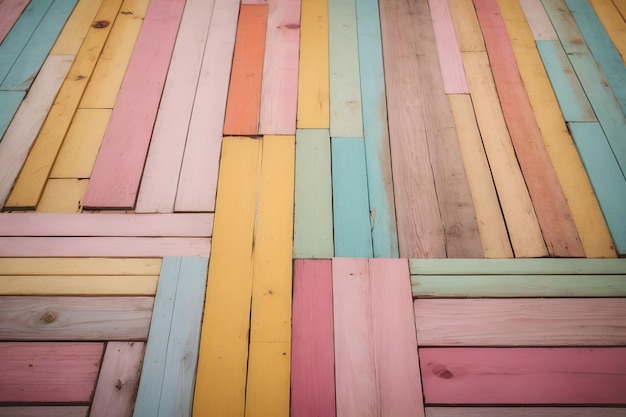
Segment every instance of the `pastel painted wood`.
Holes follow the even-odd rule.
[[[622,417],[626,416],[626,408],[594,407],[585,406],[577,407],[535,407],[526,407],[513,406],[509,407],[425,407],[426,417],[498,417],[502,416],[511,417]]]
[[[616,7],[616,5],[610,0],[591,0],[590,2],[597,15],[623,60],[626,60],[626,40],[624,40],[624,34],[626,34],[626,22]]]
[[[423,371],[425,400],[427,404],[583,404],[624,404],[623,386],[626,382],[626,352],[624,348],[514,348],[508,349],[486,348],[424,348],[419,350]]]
[[[539,41],[550,40],[558,40],[558,37],[542,4],[541,5],[541,0],[519,0],[519,3],[522,8],[526,18],[527,22],[535,40]]]
[[[6,131],[25,96],[25,92],[21,91],[0,91],[0,141]]]
[[[89,406],[10,406],[8,407],[0,407],[0,417],[40,417],[44,415],[48,417],[88,417]]]
[[[0,5],[0,44],[2,42],[22,13],[26,7],[30,2],[30,0],[4,0]]]
[[[161,265],[161,259],[101,258],[5,258],[0,258],[0,269],[3,275],[158,275]]]
[[[290,378],[289,372],[290,362],[290,343],[279,342],[275,343],[259,342],[251,342],[250,347],[249,365],[247,385],[245,412],[247,416],[254,417],[266,416],[265,411],[270,410],[277,416],[289,416],[289,400],[290,392],[289,388]],[[271,387],[263,386],[271,380]]]
[[[77,275],[73,276],[45,275],[0,275],[0,295],[28,295],[32,296],[39,295],[43,296],[47,295],[51,296],[55,295],[62,296],[70,295],[75,296],[154,296],[157,286],[158,276],[136,276],[130,275],[119,276],[103,275],[83,276]]]
[[[83,210],[81,202],[88,184],[88,180],[71,178],[69,179],[49,179],[47,182],[36,209],[36,212],[47,213],[79,213]]]
[[[456,36],[462,52],[482,52],[486,50],[483,37],[472,0],[448,0],[456,31]]]
[[[68,54],[75,55],[79,50],[93,21],[104,0],[79,0],[77,4],[69,18],[66,22],[61,33],[57,39],[50,53],[51,55]]]
[[[15,403],[48,403],[61,402],[88,403],[91,399],[98,373],[104,344],[91,342],[76,343],[60,342],[50,343],[2,342],[0,346],[0,401]]]

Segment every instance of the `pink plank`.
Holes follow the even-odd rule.
[[[296,126],[299,55],[300,21],[300,0],[270,0],[263,72],[262,89],[260,113],[260,134],[278,134],[295,135]]]
[[[103,349],[103,343],[38,343],[14,342],[12,343],[0,343],[0,402],[12,402],[16,403],[25,402],[37,403],[44,402],[66,402],[89,403],[97,376]]]
[[[421,348],[419,352],[423,371],[424,396],[427,404],[626,404],[626,348]]]
[[[149,7],[114,108],[91,177],[83,202],[84,207],[129,209],[134,206],[162,92],[184,6],[186,0],[152,0]]]
[[[0,44],[2,42],[15,23],[22,13],[25,8],[29,4],[30,0],[4,0],[0,2]]]
[[[332,282],[331,260],[296,260],[294,266],[294,279],[292,325],[291,378],[291,417],[335,417],[335,410],[334,360],[333,337]]]
[[[0,256],[5,257],[150,257],[177,256],[196,256],[209,257],[211,242],[209,238],[157,238],[135,237],[1,237],[0,242]]]

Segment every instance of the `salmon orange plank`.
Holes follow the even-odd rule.
[[[30,0],[5,0],[0,3],[0,42],[1,44],[7,34],[11,29],[26,7],[29,4]]]

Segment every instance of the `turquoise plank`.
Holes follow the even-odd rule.
[[[70,14],[73,10],[78,0],[55,0],[21,52],[11,69],[0,86],[0,90],[27,90],[30,86],[59,35]]]
[[[565,0],[579,28],[588,47],[606,78],[617,100],[621,107],[622,111],[626,113],[626,67],[623,62],[620,55],[608,35],[605,29],[588,0]]]
[[[331,138],[332,156],[333,212],[335,257],[354,257],[369,258],[373,257],[366,167],[365,156],[365,146],[362,138]]]
[[[399,254],[392,177],[384,74],[379,9],[377,0],[356,0],[357,29],[363,124],[371,220],[373,249],[374,257],[389,258],[397,258]]]
[[[22,91],[0,91],[0,141],[1,141],[10,123],[18,109],[26,93]]]
[[[328,129],[298,129],[296,133],[295,195],[293,258],[298,259],[325,259],[332,258],[334,254],[333,236],[331,160],[330,138]]]

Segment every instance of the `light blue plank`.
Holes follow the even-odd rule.
[[[331,138],[332,154],[333,209],[335,257],[351,257],[372,258],[373,254],[367,183],[364,140],[360,138]]]
[[[18,109],[26,93],[22,91],[0,91],[0,139],[1,141],[10,123]]]
[[[384,74],[379,10],[377,0],[356,0],[357,29],[362,107],[369,199],[371,218],[373,250],[374,257],[395,258],[399,256],[392,177]]]
[[[565,0],[582,34],[587,45],[607,80],[617,100],[621,107],[622,111],[626,113],[626,67],[623,62],[620,55],[608,35],[604,27],[593,9],[587,0]]]
[[[59,35],[70,14],[73,10],[78,0],[55,0],[23,49],[9,72],[0,86],[0,90],[27,90],[30,86]]]
[[[626,255],[626,180],[620,169],[608,144],[603,131],[598,123],[570,123],[569,128],[599,203],[615,245],[617,253],[621,256]]]

